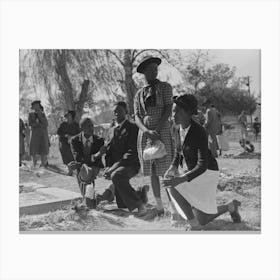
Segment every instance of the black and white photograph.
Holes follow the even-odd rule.
[[[175,232],[239,231],[260,232],[261,226],[261,51],[256,49],[46,49],[20,49],[19,54],[19,144],[19,228],[21,232],[48,231],[127,232],[133,231],[140,232],[158,231],[162,233]]]
[[[112,0],[39,0],[0,0],[0,247],[0,279],[11,280],[63,279],[68,280],[153,280],[225,280],[280,280],[280,174],[280,0],[274,0]]]

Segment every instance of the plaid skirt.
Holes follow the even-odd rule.
[[[143,151],[150,140],[145,136],[141,130],[139,130],[138,136],[137,147],[139,159],[141,166],[141,171],[144,176],[151,176],[152,174],[152,167],[154,163],[154,170],[156,175],[159,176],[163,176],[167,169],[169,168],[174,156],[174,152],[175,148],[172,140],[171,129],[169,123],[167,122],[166,124],[160,132],[160,140],[164,143],[167,153],[167,155],[162,158],[153,160],[144,161],[143,158]]]

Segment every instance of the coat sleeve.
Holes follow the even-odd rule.
[[[34,113],[30,113],[28,117],[28,122],[30,127],[31,126],[33,128],[40,127],[40,125],[36,120],[35,115]]]
[[[75,161],[81,163],[85,162],[84,161],[83,155],[79,149],[78,145],[78,141],[77,138],[73,137],[72,139],[71,137],[70,143],[70,147],[74,160]]]
[[[210,110],[208,109],[206,112],[205,127],[207,129],[209,129],[210,124],[212,121],[212,115]]]
[[[47,128],[48,126],[48,122],[46,116],[43,112],[39,112],[41,113],[38,113],[39,123],[40,121],[40,126],[43,128]]]
[[[196,138],[197,142],[197,148],[198,158],[196,166],[191,170],[187,172],[187,181],[189,182],[195,178],[202,174],[207,170],[208,166],[208,143],[207,136],[205,131],[201,131],[199,136],[198,134]]]
[[[104,140],[103,138],[99,138],[96,142],[97,143],[94,143],[96,153],[95,154],[99,152],[100,148],[104,145]],[[92,159],[90,164],[94,166],[96,166],[100,168],[104,168],[104,166],[102,162],[102,159],[101,158],[97,158],[97,160],[96,158],[93,162]]]
[[[57,131],[57,135],[61,136],[59,137],[64,137],[65,135],[64,123],[62,123],[59,127]]]
[[[127,148],[121,160],[120,161],[120,165],[125,166],[134,165],[136,164],[134,163],[139,161],[138,157],[137,146],[138,128],[136,125],[131,125],[130,132],[129,130],[128,137],[128,143]]]

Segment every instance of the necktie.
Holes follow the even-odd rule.
[[[84,151],[86,156],[90,155],[91,148],[90,141],[88,138],[85,143]]]

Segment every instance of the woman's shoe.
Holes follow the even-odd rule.
[[[240,214],[238,210],[238,208],[241,204],[241,202],[237,200],[233,200],[228,207],[229,207],[229,211],[233,222],[235,223],[239,223],[241,222],[241,218]]]

